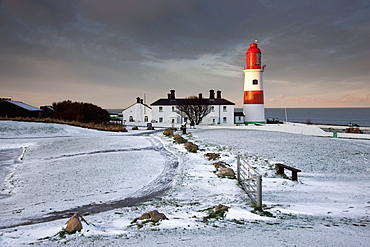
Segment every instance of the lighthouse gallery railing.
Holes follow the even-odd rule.
[[[262,176],[252,167],[239,155],[237,157],[237,178],[239,183],[257,207],[262,208]]]

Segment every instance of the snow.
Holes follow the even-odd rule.
[[[112,133],[56,124],[31,123],[0,121],[0,151],[5,153],[12,149],[12,158],[4,158],[0,164],[6,164],[0,200],[0,246],[21,246],[25,245],[54,246],[67,245],[104,246],[154,246],[263,246],[365,246],[369,239],[370,215],[370,138],[365,135],[337,133],[339,138],[331,138],[333,134],[322,131],[318,126],[289,123],[277,125],[249,126],[205,126],[195,129],[189,129],[186,138],[200,146],[198,153],[188,153],[183,145],[175,144],[161,132],[140,130],[126,133]],[[256,211],[247,195],[238,185],[236,180],[217,177],[212,162],[203,155],[209,152],[221,153],[220,160],[228,163],[236,171],[236,155],[240,155],[263,176],[263,212]],[[81,213],[90,224],[83,224],[82,232],[62,237],[58,235],[68,218],[75,212]],[[301,169],[296,182],[276,174],[274,164],[278,162]],[[136,217],[155,209],[170,218],[157,223],[131,223]],[[220,204],[230,207],[224,218],[208,219],[209,209]],[[290,171],[286,171],[287,177],[291,176]]]

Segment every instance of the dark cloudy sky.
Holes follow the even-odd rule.
[[[168,90],[175,89],[177,97],[185,97],[202,93],[208,96],[210,89],[221,90],[223,97],[236,103],[238,107],[242,106],[245,53],[250,43],[257,39],[262,53],[262,63],[267,65],[264,74],[265,107],[370,107],[370,1],[366,0],[299,0],[100,0],[0,0],[0,97],[9,97],[38,107],[67,99],[92,103],[105,108],[124,108],[134,103],[137,96],[146,98],[148,105],[161,97],[167,97]]]

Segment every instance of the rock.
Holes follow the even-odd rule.
[[[215,160],[219,158],[220,156],[220,154],[212,153],[207,153],[203,155],[207,157],[208,157],[209,160]]]
[[[154,210],[149,213],[150,215],[150,219],[155,222],[157,222],[161,220],[168,220],[168,218],[164,215],[166,214],[160,213],[156,210]]]
[[[78,232],[82,230],[82,225],[80,219],[81,216],[77,214],[74,214],[66,223],[65,227],[64,228],[65,231],[72,234],[78,231]]]
[[[137,219],[142,220],[146,220],[151,218],[151,217],[149,213],[145,213]]]
[[[191,142],[186,142],[184,145],[186,149],[190,152],[192,152],[196,153],[198,149],[198,146],[195,144]]]
[[[144,221],[146,220],[150,220],[154,222],[157,222],[161,220],[168,220],[168,219],[165,214],[161,213],[160,213],[156,210],[154,210],[148,213],[145,213],[141,216],[140,217],[135,219],[132,223],[138,222],[136,221],[138,220]]]
[[[218,162],[212,163],[218,172],[219,169],[226,168],[227,163],[220,161]]]
[[[138,126],[134,126],[133,125],[132,130],[139,130]]]
[[[234,173],[233,169],[229,168],[221,168],[221,169],[217,171],[217,175],[219,176],[228,177],[235,177],[235,173]]]
[[[182,143],[186,143],[188,141],[180,135],[179,134],[175,134],[177,135],[174,135],[174,142],[176,143],[180,143],[178,144]]]
[[[228,210],[230,207],[220,204],[214,208],[215,213],[216,212],[223,211],[228,211]]]
[[[172,137],[173,135],[174,129],[172,128],[169,128],[165,129],[163,133],[165,136]]]

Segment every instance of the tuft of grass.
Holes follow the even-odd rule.
[[[210,220],[214,220],[223,219],[228,211],[228,209],[224,209],[216,211],[213,206],[212,208],[208,208],[203,210],[200,210],[200,212],[208,212],[208,215],[204,217],[203,216],[202,222],[205,223],[209,223]]]
[[[274,218],[276,217],[271,213],[271,212],[263,210],[263,208],[261,207],[254,207],[254,210],[251,212],[258,215],[263,216]]]

